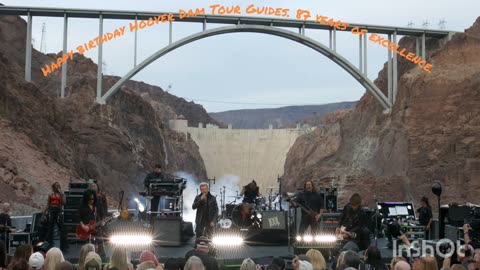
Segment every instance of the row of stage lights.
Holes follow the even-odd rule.
[[[314,236],[310,235],[298,235],[296,236],[296,240],[297,242],[310,243],[315,243],[313,242],[320,243],[336,243],[337,239],[338,238],[334,235],[318,235]]]
[[[132,233],[130,234],[119,234],[113,235],[109,238],[110,242],[113,246],[132,247],[150,246],[155,244],[155,240],[151,235],[145,234],[138,234]],[[233,247],[243,245],[244,239],[241,235],[229,234],[221,234],[212,237],[212,244],[217,247]]]

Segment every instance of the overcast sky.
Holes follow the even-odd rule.
[[[237,109],[278,107],[285,105],[321,104],[334,102],[358,100],[365,91],[350,75],[326,57],[298,43],[278,37],[263,34],[237,33],[212,37],[191,43],[174,51],[159,59],[136,75],[133,79],[166,88],[171,85],[170,93],[203,105],[207,111],[214,112]],[[476,0],[405,0],[401,1],[381,0],[352,0],[336,1],[314,0],[234,0],[228,1],[192,0],[137,0],[133,1],[79,0],[62,1],[54,0],[2,0],[4,5],[54,7],[140,11],[176,12],[180,9],[205,8],[208,15],[212,4],[240,5],[243,11],[249,5],[289,8],[292,19],[297,8],[307,9],[315,13],[352,23],[359,23],[407,27],[410,21],[418,29],[427,21],[429,29],[440,29],[439,20],[445,20],[446,30],[461,31],[471,26],[480,14],[480,1]],[[107,75],[124,76],[133,66],[133,52],[134,34],[127,31],[125,36],[104,44],[103,56]],[[48,53],[56,53],[62,50],[63,18],[34,17],[33,34],[35,48],[40,49],[42,24],[46,22],[46,48]],[[138,63],[168,44],[168,24],[160,25],[138,31]],[[69,19],[68,51],[98,36],[98,19]],[[349,32],[337,33],[337,51],[358,66],[358,38]],[[387,50],[368,41],[368,76],[373,81],[387,58]],[[174,41],[202,30],[202,24],[182,23],[173,24],[173,35]],[[305,34],[328,46],[328,31],[307,30]],[[104,33],[129,24],[130,21],[113,20],[104,20]],[[85,53],[97,63],[97,49]],[[220,25],[208,25],[208,29]]]

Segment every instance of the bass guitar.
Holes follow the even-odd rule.
[[[76,230],[76,235],[78,239],[84,241],[89,239],[92,234],[96,232],[96,228],[99,226],[104,226],[105,224],[113,219],[117,218],[120,214],[119,212],[114,212],[113,215],[106,218],[100,221],[95,223],[95,221],[91,220],[88,224],[84,224],[89,227],[88,231],[85,231],[82,227],[82,225],[77,225]]]

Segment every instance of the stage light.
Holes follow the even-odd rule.
[[[259,213],[256,214],[258,215],[256,215],[258,219],[261,219],[262,217],[263,216]]]
[[[377,203],[377,209],[380,210],[382,209],[381,205],[378,205]]]
[[[311,235],[307,235],[303,237],[303,240],[308,243],[313,241],[313,237]]]
[[[315,237],[315,241],[319,243],[332,243],[337,241],[336,236],[332,235],[318,235]]]
[[[220,247],[231,246],[237,246],[242,245],[244,241],[242,237],[238,235],[230,235],[227,234],[219,236],[214,236],[212,239],[212,243],[216,246]]]
[[[136,246],[147,245],[151,245],[153,241],[152,237],[148,235],[140,235],[132,234],[128,235],[126,234],[124,235],[120,234],[118,235],[114,235],[110,237],[110,241],[113,245],[126,246]]]
[[[296,235],[296,241],[300,242],[302,239],[302,237],[298,235],[297,237]]]
[[[138,198],[135,197],[134,200],[136,203],[138,207],[139,212],[142,212],[142,214],[145,210],[145,206],[140,202]]]

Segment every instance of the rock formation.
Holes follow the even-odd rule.
[[[396,102],[391,113],[384,114],[380,105],[371,95],[366,93],[353,111],[326,126],[319,129],[298,139],[289,152],[285,166],[284,183],[289,191],[299,187],[305,179],[317,179],[319,184],[333,184],[339,188],[339,204],[343,205],[354,192],[359,192],[363,197],[366,205],[372,206],[375,195],[381,201],[413,201],[417,206],[423,194],[428,196],[434,208],[436,208],[436,198],[431,191],[431,185],[434,180],[439,180],[443,186],[442,203],[457,202],[462,203],[466,201],[478,203],[480,191],[480,55],[480,17],[474,25],[463,33],[455,34],[450,41],[427,40],[428,59],[434,66],[430,75],[403,58],[399,58],[398,94]],[[375,83],[385,94],[387,87],[387,71],[386,64]],[[411,51],[415,51],[415,38],[404,37],[399,44]]]
[[[214,122],[202,107],[166,93],[161,88],[131,81],[110,99],[106,106],[95,104],[97,66],[91,60],[77,54],[68,64],[68,80],[66,98],[59,99],[61,71],[55,71],[47,77],[43,76],[41,68],[61,55],[45,55],[33,49],[32,70],[33,82],[29,83],[24,80],[26,22],[18,17],[2,15],[0,22],[0,185],[2,199],[15,202],[13,206],[14,213],[31,213],[31,208],[44,207],[51,183],[60,181],[64,191],[72,178],[98,179],[101,187],[116,198],[120,189],[127,192],[127,198],[143,189],[143,178],[155,163],[162,163],[168,172],[185,171],[201,179],[206,179],[205,168],[196,144],[185,136],[169,129],[167,121],[176,115],[182,114],[193,124]],[[105,75],[103,83],[105,91],[120,78]]]

